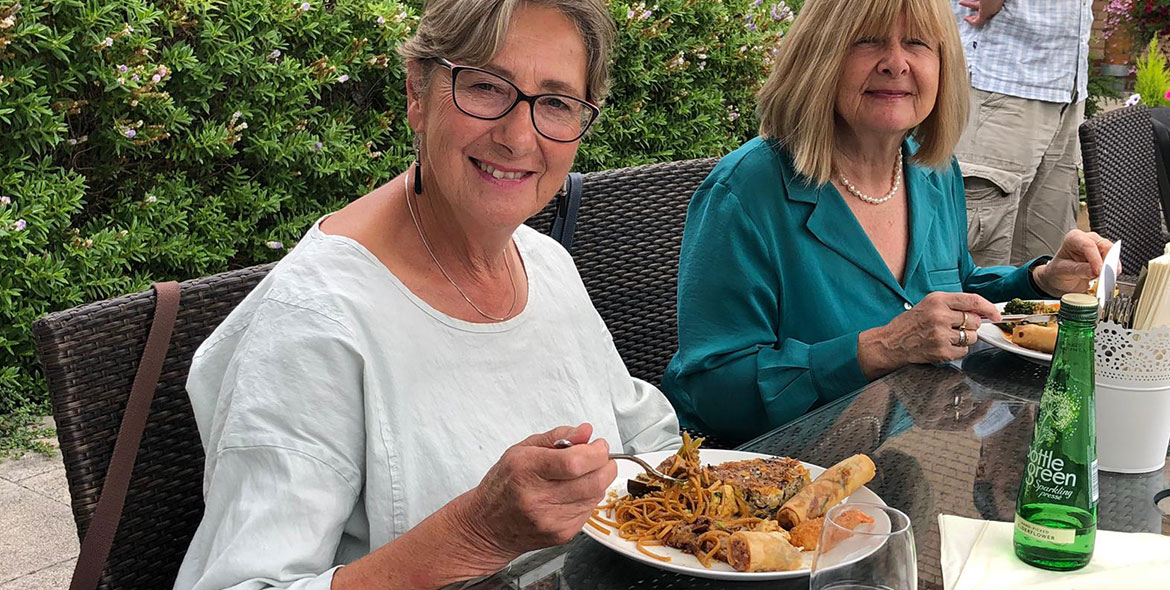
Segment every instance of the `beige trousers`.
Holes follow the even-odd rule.
[[[1077,169],[1080,158],[1078,128],[1083,119],[1084,103],[1051,103],[971,89],[971,108],[967,127],[955,151],[963,174],[967,201],[968,245],[975,262],[981,266],[1005,264],[1019,265],[1037,256],[1055,254],[1066,232],[1075,228],[1079,185]]]

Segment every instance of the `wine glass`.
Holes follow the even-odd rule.
[[[827,514],[810,573],[810,590],[917,590],[917,570],[915,546],[909,518],[899,510],[883,505],[864,503],[846,503],[831,508]]]

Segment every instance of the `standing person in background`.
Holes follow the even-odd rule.
[[[1058,249],[1063,236],[1076,225],[1079,151],[1078,128],[1083,119],[1088,73],[1088,45],[1092,20],[1092,0],[951,0],[958,23],[970,74],[971,104],[968,125],[955,151],[964,179],[967,200],[968,244],[976,265],[984,266],[1021,263]]]

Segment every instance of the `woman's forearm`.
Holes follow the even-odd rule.
[[[371,590],[413,588],[439,588],[449,584],[491,574],[503,568],[518,555],[500,555],[476,525],[473,490],[456,498],[403,535],[335,573],[331,586],[332,590]]]

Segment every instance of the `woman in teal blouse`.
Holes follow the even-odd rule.
[[[924,3],[922,12],[911,13],[903,0],[868,0],[863,3],[809,0],[781,46],[773,73],[760,94],[761,135],[724,157],[697,191],[689,207],[679,267],[678,303],[679,349],[665,373],[663,386],[685,426],[740,441],[782,424],[907,364],[944,362],[965,356],[982,318],[1000,319],[992,302],[1016,297],[1046,298],[1086,288],[1111,244],[1097,235],[1070,231],[1055,258],[1043,257],[1020,267],[977,268],[967,250],[963,179],[952,154],[966,120],[967,84],[961,43],[947,3]]]

